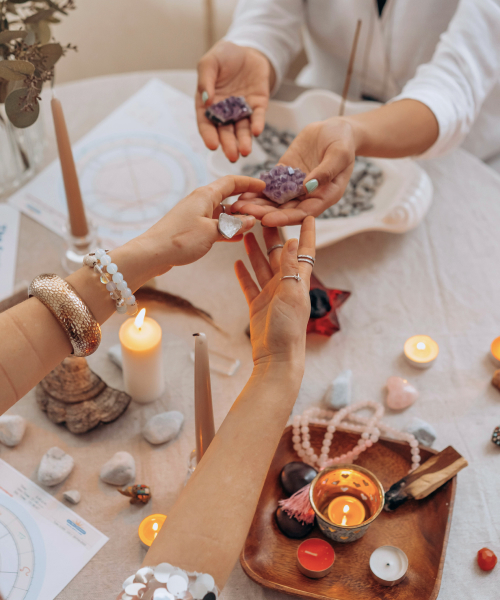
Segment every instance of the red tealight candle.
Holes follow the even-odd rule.
[[[300,571],[308,577],[318,579],[324,577],[332,570],[335,558],[335,553],[331,545],[322,539],[316,538],[311,538],[304,541],[299,547],[297,553],[297,565]]]

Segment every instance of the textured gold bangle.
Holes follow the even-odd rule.
[[[35,278],[31,283],[28,291],[29,297],[35,297],[39,300],[49,309],[59,322],[67,334],[73,348],[73,355],[80,357],[87,357],[96,351],[101,341],[101,331],[99,325],[86,305],[71,285],[55,274],[42,274]]]

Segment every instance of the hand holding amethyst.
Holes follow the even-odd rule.
[[[263,194],[278,204],[283,204],[305,193],[305,189],[303,184],[306,174],[299,169],[294,169],[290,166],[278,165],[269,171],[261,173],[260,177],[266,184]]]
[[[243,96],[231,96],[213,105],[209,106],[205,112],[206,117],[216,126],[231,124],[248,117],[252,114],[252,110]]]

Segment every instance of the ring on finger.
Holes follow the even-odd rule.
[[[313,257],[309,255],[305,255],[301,254],[303,255],[298,255],[299,262],[300,260],[301,259],[308,259],[313,262],[311,263],[314,265],[316,259]]]
[[[220,205],[220,206],[223,213],[226,213],[226,206],[223,204]]]
[[[285,246],[282,244],[276,244],[272,246],[267,250],[267,255],[269,256],[272,251],[276,249],[282,248]]]
[[[297,281],[297,282],[301,281],[301,278],[299,274],[298,273],[294,275],[282,276],[280,279],[280,281],[286,279],[293,279]]]
[[[310,264],[313,268],[314,266],[314,262],[311,260],[307,258],[298,258],[298,262],[302,262]]]
[[[243,225],[240,219],[228,214],[221,212],[218,219],[218,232],[226,239],[232,239],[241,230]]]

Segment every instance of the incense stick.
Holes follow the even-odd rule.
[[[345,108],[345,104],[349,90],[350,84],[354,63],[357,47],[362,22],[360,18],[357,22],[357,24],[352,47],[347,71],[343,89],[342,98],[339,110],[339,116],[343,116]]]

